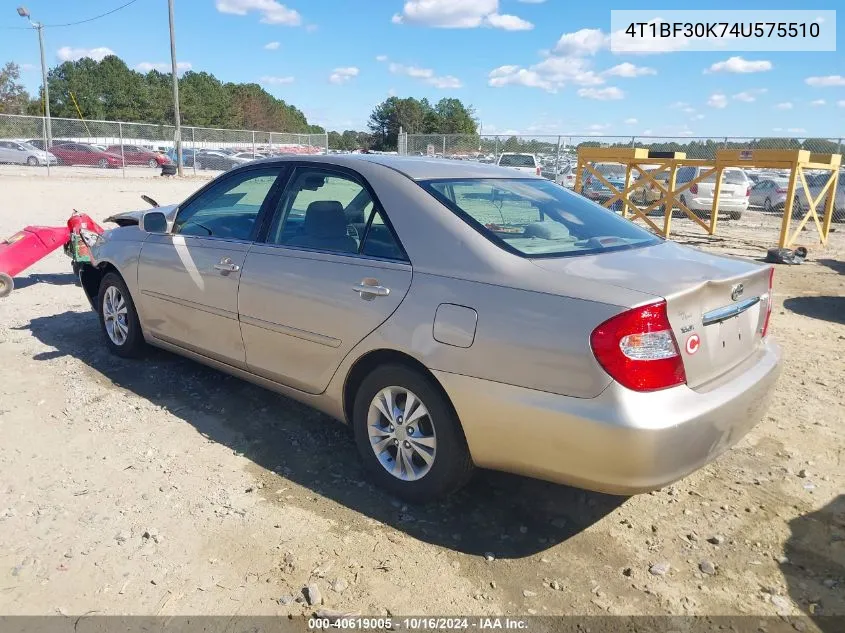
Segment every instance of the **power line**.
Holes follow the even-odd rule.
[[[97,20],[112,14],[125,8],[137,2],[137,0],[128,0],[130,1],[112,10],[94,17],[74,22],[62,24],[45,24],[44,28],[56,28],[73,26]]]
[[[137,0],[129,0],[128,2],[114,9],[102,14],[82,20],[69,23],[59,24],[44,24],[43,28],[57,28],[73,26],[94,21],[110,15],[119,11],[137,2]],[[34,27],[30,26],[26,27],[2,26],[1,28],[5,30],[28,30]]]

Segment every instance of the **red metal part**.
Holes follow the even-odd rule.
[[[86,214],[74,211],[65,226],[56,227],[38,226],[28,226],[0,243],[0,297],[11,292],[12,278],[46,256],[69,242],[72,233],[79,235],[83,229],[102,234],[104,230]]]

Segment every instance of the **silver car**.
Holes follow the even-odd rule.
[[[764,211],[768,212],[783,211],[785,207],[787,190],[789,182],[787,178],[760,178],[750,189],[749,206],[762,207]],[[797,211],[801,208],[798,202],[798,196],[796,195],[793,206],[793,211]]]
[[[468,479],[474,466],[498,469],[611,493],[628,494],[659,488],[703,466],[743,437],[761,417],[778,374],[780,353],[767,334],[772,303],[772,269],[751,262],[709,254],[661,239],[596,204],[545,179],[479,163],[375,155],[270,158],[232,169],[177,205],[111,217],[121,226],[99,236],[85,232],[94,260],[80,271],[81,283],[101,322],[106,347],[122,357],[140,356],[146,343],[176,352],[299,400],[351,425],[361,457],[375,479],[392,492],[415,501],[451,493]]]
[[[25,164],[32,166],[45,165],[49,164],[54,165],[58,163],[57,159],[53,154],[37,148],[25,142],[12,141],[8,140],[0,140],[0,163]]]

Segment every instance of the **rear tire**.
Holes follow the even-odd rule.
[[[37,166],[39,162],[37,158],[33,156],[31,156],[27,158],[27,164],[30,166]]]
[[[111,352],[123,358],[136,358],[142,355],[146,346],[134,303],[123,279],[117,273],[109,272],[103,278],[100,285],[97,302],[97,309],[106,344]]]
[[[149,159],[148,164],[150,168],[157,168],[159,165],[158,161],[154,158],[150,158],[152,159]]]
[[[13,291],[14,287],[14,281],[12,277],[6,273],[0,272],[0,298],[6,297]]]
[[[429,376],[403,365],[386,365],[377,368],[363,380],[355,397],[352,420],[356,444],[366,469],[380,486],[397,496],[416,503],[424,503],[453,493],[468,481],[473,471],[473,465],[460,423],[452,406],[439,387]],[[382,413],[386,407],[391,418]],[[403,419],[406,412],[410,422]],[[393,403],[392,411],[387,402]]]
[[[765,212],[771,213],[772,211],[772,207],[770,198],[767,197],[764,202],[763,208]]]
[[[742,211],[733,211],[729,213],[729,216],[731,220],[740,220],[742,216]]]
[[[98,163],[97,163],[99,168],[103,168],[104,169],[109,167],[109,163],[107,159],[105,158],[101,158],[103,159],[99,159]]]

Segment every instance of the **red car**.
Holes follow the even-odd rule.
[[[126,165],[147,165],[154,168],[167,164],[171,162],[167,156],[140,146],[128,145],[123,145],[123,155]],[[121,156],[121,145],[108,146],[106,150],[109,153]]]
[[[122,163],[120,154],[116,154],[109,152],[104,152],[89,145],[78,143],[65,143],[51,146],[50,152],[58,158],[61,164],[68,165],[80,165],[97,166],[101,168],[114,168],[121,167]]]

